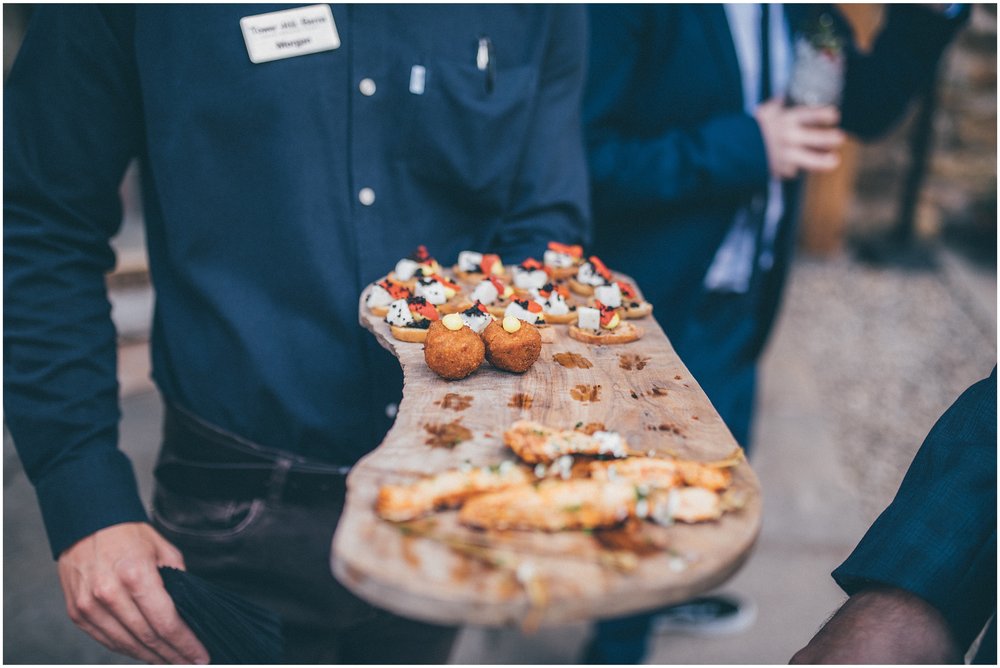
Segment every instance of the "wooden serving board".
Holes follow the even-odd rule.
[[[639,532],[564,532],[551,534],[511,531],[474,531],[458,525],[455,510],[402,526],[379,519],[372,510],[381,485],[406,482],[461,465],[486,466],[516,458],[502,443],[502,432],[521,417],[564,428],[596,422],[624,435],[631,446],[706,462],[730,457],[739,446],[652,317],[631,321],[644,329],[643,339],[626,345],[592,346],[571,339],[558,324],[555,342],[544,344],[540,359],[523,376],[500,371],[486,364],[462,381],[443,381],[425,365],[422,344],[396,341],[382,319],[371,315],[364,305],[367,289],[359,302],[360,323],[399,359],[404,375],[403,397],[395,423],[382,444],[359,462],[349,475],[346,506],[333,541],[332,570],[340,582],[372,604],[406,616],[440,624],[521,625],[525,627],[621,615],[683,600],[723,583],[744,563],[762,525],[759,482],[744,459],[735,468],[731,496],[743,504],[717,522],[661,527],[645,521]]]

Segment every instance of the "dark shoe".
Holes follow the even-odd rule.
[[[716,635],[738,633],[750,627],[756,619],[756,605],[751,601],[732,595],[713,595],[693,599],[652,613],[651,632],[655,634],[678,633],[697,635]]]

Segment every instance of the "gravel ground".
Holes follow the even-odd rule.
[[[957,296],[944,271],[911,272],[865,266],[845,255],[831,260],[800,259],[793,268],[781,317],[794,320],[818,387],[829,407],[842,462],[859,494],[865,511],[873,520],[896,490],[909,463],[935,421],[968,385],[988,375],[996,360],[996,322],[986,322]],[[997,288],[994,279],[992,287],[994,303]]]

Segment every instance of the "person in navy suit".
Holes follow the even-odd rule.
[[[971,644],[989,623],[972,663],[996,665],[997,518],[996,487],[997,457],[997,384],[995,367],[990,377],[974,384],[948,409],[931,430],[914,459],[892,503],[882,513],[847,560],[832,575],[850,598],[816,636],[792,658],[792,663],[878,664],[961,663]]]
[[[681,357],[743,447],[749,448],[757,363],[775,319],[794,244],[798,175],[836,168],[845,131],[866,139],[879,135],[900,118],[914,94],[930,80],[941,53],[968,12],[962,7],[889,6],[884,27],[868,54],[855,50],[844,20],[826,5],[591,5],[590,68],[583,106],[597,252],[607,264],[632,274],[654,307],[654,313]],[[844,72],[840,105],[793,106],[785,102],[794,61],[793,42],[798,28],[824,16],[842,45]],[[630,663],[642,657],[651,618],[644,616],[599,624],[597,638],[588,649],[587,660]]]

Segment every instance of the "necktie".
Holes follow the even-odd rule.
[[[760,8],[760,33],[761,45],[760,49],[761,59],[760,71],[761,69],[760,101],[767,101],[771,96],[771,73],[770,50],[770,35],[769,4],[765,3],[761,3]]]

